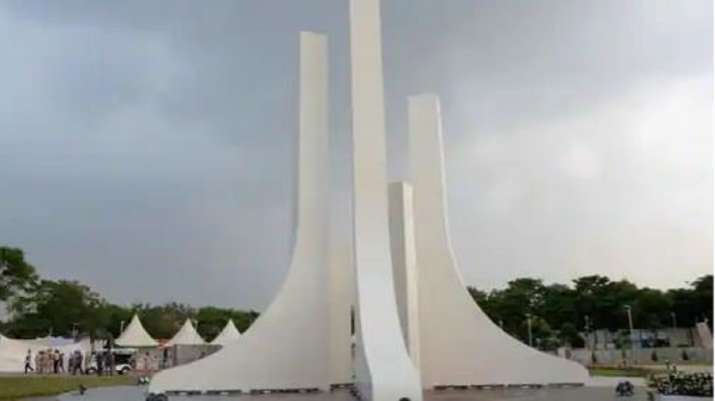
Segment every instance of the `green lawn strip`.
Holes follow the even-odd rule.
[[[0,376],[0,400],[18,400],[23,398],[47,396],[61,394],[66,392],[78,390],[80,383],[89,388],[136,384],[136,378],[131,376],[34,376],[30,376]]]
[[[592,376],[620,377],[648,377],[649,375],[656,374],[664,373],[664,370],[660,370],[640,368],[618,368],[598,367],[596,368],[591,368],[589,369]]]

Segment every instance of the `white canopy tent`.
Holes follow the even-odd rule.
[[[212,345],[220,345],[224,346],[228,344],[236,341],[240,339],[241,335],[239,331],[236,327],[232,319],[230,319],[225,326],[221,332],[211,342]]]
[[[32,339],[13,339],[16,341],[20,341],[29,344],[40,346],[50,347],[54,348],[75,343],[74,339],[68,339],[61,337],[44,336],[46,337],[39,337]]]
[[[66,344],[59,346],[53,346],[45,339],[30,339],[26,340],[20,339],[13,339],[0,335],[0,373],[24,372],[25,359],[29,350],[32,354],[31,365],[34,369],[35,365],[34,357],[37,353],[48,349],[57,350],[66,356],[68,356],[76,350],[80,350],[84,354],[91,351],[91,343],[88,338],[78,342]]]
[[[195,329],[190,319],[187,319],[181,328],[174,336],[165,346],[169,347],[175,345],[202,345],[206,343],[202,337],[198,333]]]
[[[137,314],[135,314],[130,323],[117,339],[115,340],[115,344],[122,347],[143,348],[154,347],[158,346],[158,342],[148,334],[139,319]]]

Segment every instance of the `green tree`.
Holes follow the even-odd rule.
[[[558,336],[560,340],[561,344],[569,345],[574,348],[581,348],[585,346],[585,342],[583,338],[574,324],[570,322],[564,322],[561,326],[559,330]]]
[[[672,309],[672,301],[663,291],[647,288],[641,288],[638,293],[633,312],[635,321],[640,323],[639,328],[650,329],[653,331],[654,340],[658,338],[658,331],[663,328],[671,326],[670,319],[670,312]]]
[[[21,249],[3,246],[0,246],[0,301],[7,301],[12,297],[30,289],[37,282],[37,275],[34,267],[25,260],[24,253]]]
[[[696,322],[700,322],[707,319],[712,330],[713,310],[713,290],[713,275],[705,275],[697,279],[690,283],[689,288],[682,288],[669,290],[667,295],[671,303],[671,309],[676,314],[677,324],[682,327],[692,327]]]
[[[538,316],[531,316],[531,327],[533,346],[539,348],[539,349],[552,350],[558,347],[559,342],[555,332],[552,329],[545,319]],[[519,326],[516,337],[526,344],[529,344],[529,337],[528,330],[529,322],[526,318]]]
[[[467,289],[469,293],[474,300],[478,304],[481,306],[485,303],[488,302],[488,294],[485,292],[480,290],[475,287],[471,286],[468,286]]]
[[[551,327],[560,327],[564,324],[570,324],[576,329],[580,321],[583,321],[579,317],[576,307],[576,292],[572,289],[565,285],[559,284],[553,284],[544,288],[544,298],[543,303],[538,313],[541,316],[548,322]]]
[[[188,318],[194,319],[197,311],[189,305],[173,302],[158,306],[142,305],[133,305],[132,310],[140,315],[143,324],[148,333],[155,338],[162,339],[170,339],[180,328]]]
[[[106,317],[107,324],[104,328],[104,331],[113,338],[118,338],[121,333],[121,329],[123,325],[126,327],[133,316],[133,312],[132,308],[114,304],[107,303],[102,306],[98,312]]]
[[[106,334],[104,330],[108,322],[108,317],[100,312],[106,306],[106,301],[88,287],[74,281],[59,281],[41,280],[23,296],[19,296],[14,299],[10,306],[13,316],[11,323],[12,330],[10,334],[19,337],[33,337],[46,335],[50,333],[57,336],[70,336],[74,334],[86,334],[94,337]]]
[[[527,313],[540,317],[552,328],[558,327],[559,338],[562,343],[571,342],[582,343],[574,333],[583,330],[586,317],[590,320],[590,329],[608,329],[613,332],[628,331],[628,321],[624,306],[631,306],[635,328],[658,330],[672,325],[671,311],[676,314],[678,326],[691,328],[696,321],[708,320],[712,327],[713,315],[713,275],[705,275],[695,280],[686,288],[674,289],[666,292],[650,288],[639,288],[628,280],[612,281],[606,276],[592,275],[574,279],[571,287],[559,284],[544,286],[540,279],[524,278],[510,281],[505,289],[495,289],[488,292],[472,287],[467,288],[474,300],[495,323],[503,323],[504,330],[525,341],[524,323]]]
[[[541,316],[541,310],[543,306],[545,289],[541,280],[529,278],[521,278],[508,282],[507,288],[501,291],[493,291],[490,295],[496,313],[500,318],[506,330],[524,340],[526,337],[523,329],[527,314]]]
[[[207,340],[211,340],[217,336],[231,318],[240,332],[244,332],[252,323],[257,318],[257,313],[250,311],[249,312],[227,308],[209,307],[199,308],[196,318],[199,323],[198,329],[201,335]]]
[[[579,320],[588,315],[598,328],[604,328],[613,331],[626,326],[627,322],[624,311],[624,306],[633,304],[637,298],[638,288],[633,284],[625,280],[615,282],[604,276],[594,275],[579,278],[573,281],[576,295],[575,303]]]
[[[713,324],[713,275],[709,274],[696,279],[691,285],[693,293],[693,297],[695,312],[699,321],[707,320],[712,330]]]

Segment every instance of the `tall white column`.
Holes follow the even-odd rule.
[[[439,385],[538,384],[561,383],[584,383],[588,378],[588,372],[580,364],[540,352],[514,339],[493,323],[475,303],[467,291],[454,257],[449,234],[444,174],[443,145],[439,100],[435,95],[427,95],[409,97],[409,140],[412,181],[414,188],[414,205],[417,263],[419,273],[420,349],[422,383],[427,389]]]
[[[300,94],[296,240],[289,271],[282,287],[273,302],[242,337],[240,341],[229,344],[214,354],[189,364],[159,372],[152,380],[149,391],[155,393],[170,391],[235,391],[313,388],[328,390],[331,384],[330,341],[330,312],[327,228],[328,196],[327,67],[327,45],[325,36],[303,31],[300,36]]]
[[[395,298],[389,240],[386,165],[386,148],[381,45],[380,0],[350,0],[350,34],[352,77],[353,139],[353,195],[354,243],[357,295],[357,316],[358,350],[356,365],[356,385],[364,398],[376,401],[394,401],[404,398],[419,401],[422,396],[418,373],[410,361],[402,336]]]

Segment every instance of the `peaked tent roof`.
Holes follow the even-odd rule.
[[[236,327],[232,319],[230,319],[222,330],[211,343],[215,345],[226,345],[236,341],[240,338],[241,334]]]
[[[195,329],[190,319],[187,319],[181,328],[174,336],[165,346],[182,345],[196,345],[207,344],[204,340],[198,333]]]
[[[137,315],[135,313],[130,323],[115,342],[116,345],[127,347],[154,347],[158,346],[158,342],[155,340],[147,333]]]

